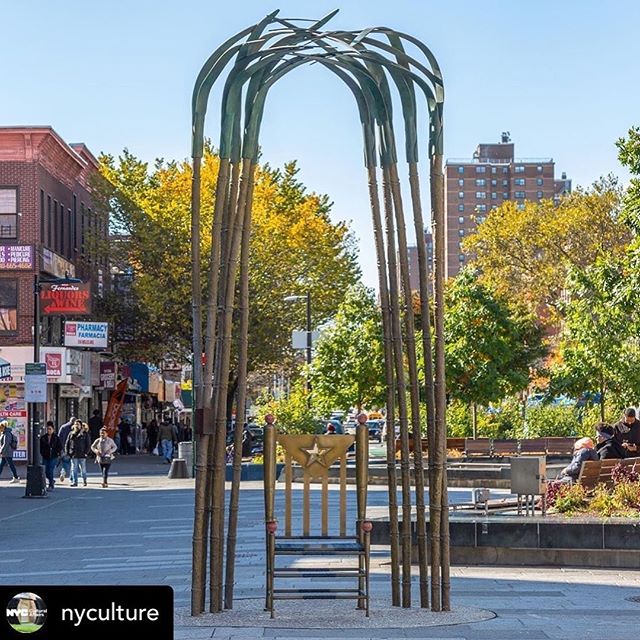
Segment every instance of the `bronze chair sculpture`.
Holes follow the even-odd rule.
[[[350,435],[290,435],[278,434],[273,424],[273,418],[269,417],[265,428],[264,445],[264,466],[266,545],[266,608],[274,618],[275,612],[275,600],[294,599],[356,599],[361,610],[369,617],[369,600],[370,532],[373,525],[366,520],[366,503],[368,452],[368,429],[363,422],[358,426],[356,436]],[[357,519],[355,525],[355,533],[349,534],[347,528],[347,452],[355,440],[356,446]],[[276,444],[281,446],[285,454],[284,511],[284,534],[279,536],[275,505],[276,483]],[[339,535],[330,535],[329,516],[329,470],[334,463],[339,463]],[[324,578],[337,580],[354,579],[357,586],[315,586],[308,588],[276,588],[277,578],[291,579],[308,578],[313,579]],[[297,528],[293,523],[293,488],[294,462],[302,470],[303,478],[302,505],[302,523]],[[321,481],[321,518],[319,535],[312,532],[311,519],[311,480]],[[276,565],[278,556],[315,557],[325,557],[324,566],[302,567]],[[343,558],[355,558],[354,564],[343,564],[339,567],[327,566],[326,558],[331,556]]]

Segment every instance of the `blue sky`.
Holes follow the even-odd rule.
[[[634,1],[540,0],[534,3],[504,0],[433,2],[429,0],[361,1],[291,0],[281,1],[241,0],[225,3],[210,1],[116,0],[101,3],[76,0],[22,0],[4,3],[2,14],[0,124],[51,124],[68,142],[83,141],[94,151],[116,154],[125,147],[144,159],[188,157],[190,139],[190,99],[194,78],[208,55],[222,41],[277,7],[283,16],[317,18],[335,8],[342,9],[332,22],[337,29],[385,25],[413,34],[428,44],[439,60],[445,79],[445,156],[469,157],[478,142],[498,141],[501,130],[510,130],[519,157],[552,156],[558,173],[565,170],[575,183],[585,185],[610,172],[628,178],[617,162],[614,141],[634,124],[640,125],[640,84],[638,80],[640,3]],[[376,278],[358,119],[347,90],[321,68],[307,67],[279,82],[270,96],[261,139],[264,159],[274,166],[298,158],[302,178],[311,190],[328,193],[334,202],[334,218],[350,220],[360,243],[360,255],[366,284],[374,285]],[[218,136],[215,95],[210,107],[207,134],[216,141]]]

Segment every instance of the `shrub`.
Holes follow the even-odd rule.
[[[590,505],[592,511],[605,517],[611,517],[617,512],[618,506],[614,499],[613,492],[609,491],[604,485],[599,485],[595,488]]]
[[[612,480],[615,486],[622,483],[637,483],[640,479],[640,474],[628,466],[623,466],[620,462],[612,469]]]
[[[556,497],[554,507],[560,513],[572,514],[577,511],[583,511],[588,505],[587,494],[583,486],[579,484],[572,484],[574,485],[569,485],[567,489],[559,491]]]

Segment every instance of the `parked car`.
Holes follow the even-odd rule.
[[[355,435],[356,431],[357,423],[355,420],[348,420],[344,425],[344,433],[350,435]]]
[[[382,441],[382,433],[383,421],[379,420],[369,420],[366,422],[369,432],[369,440],[373,440],[379,443],[383,442]]]
[[[338,419],[333,418],[328,420],[324,421],[324,428],[323,432],[326,432],[328,424],[333,424],[335,427],[335,434],[343,434],[345,433],[342,422]]]

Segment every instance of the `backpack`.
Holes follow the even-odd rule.
[[[15,434],[11,433],[10,447],[14,450],[16,450],[18,447],[18,440]]]

